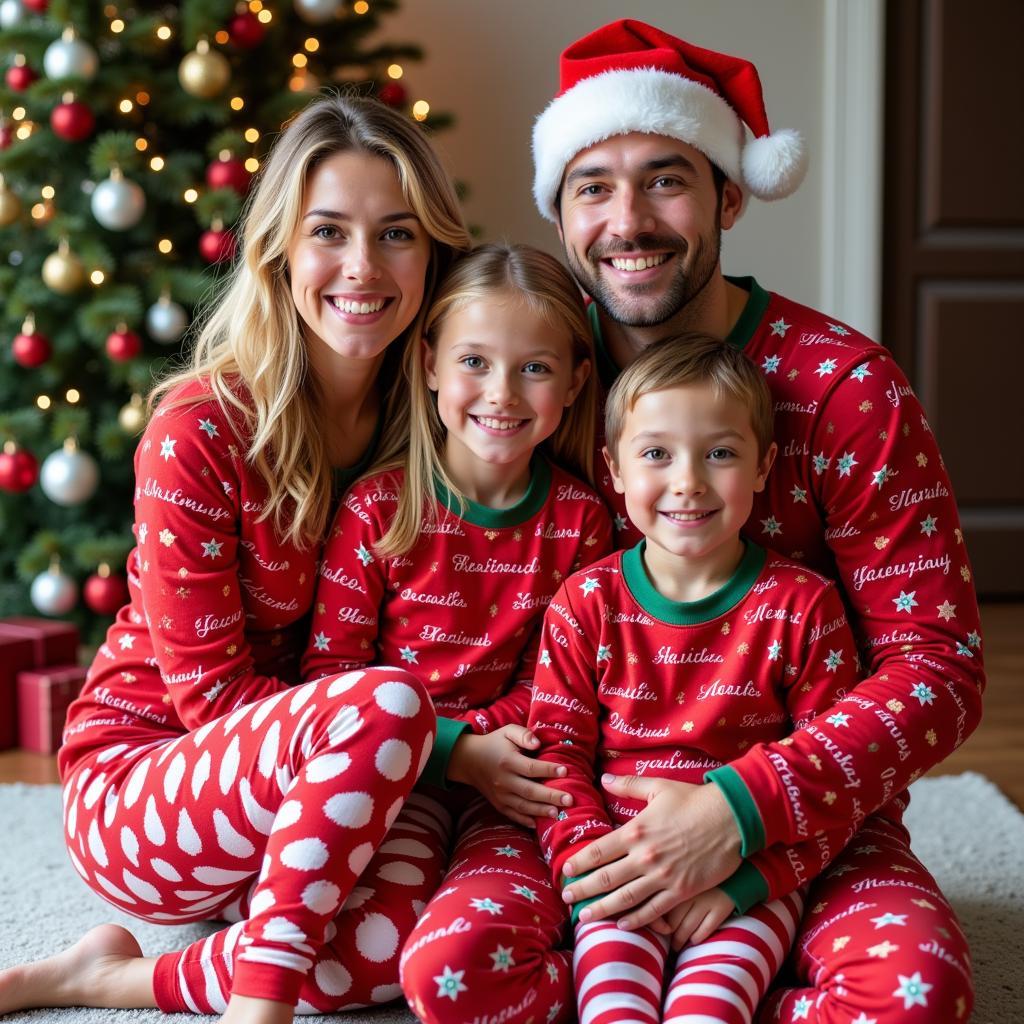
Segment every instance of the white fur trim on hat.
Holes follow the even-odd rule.
[[[752,194],[762,199],[775,199],[787,197],[800,185],[806,173],[808,161],[802,137],[795,130],[783,129],[764,137],[752,139],[746,143],[742,155],[743,181]]]

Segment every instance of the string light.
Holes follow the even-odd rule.
[[[125,26],[125,22],[119,18],[117,18],[111,22],[110,28],[113,33],[118,34],[124,31]]]
[[[227,31],[222,29],[217,32],[214,37],[215,42],[220,45],[224,45],[228,43],[230,39],[230,35]]]
[[[387,74],[393,79],[399,79],[403,76],[404,70],[401,65],[394,63],[387,68]]]
[[[104,8],[104,14],[109,18],[113,18],[117,16],[118,12],[116,5],[112,4],[107,4]]]
[[[74,388],[70,388],[66,393],[66,401],[71,404],[77,403],[81,397],[80,392]]]
[[[365,15],[369,10],[369,3],[364,0],[358,0],[353,6],[354,13],[358,15]]]
[[[159,156],[153,156],[150,161],[150,166],[153,171],[159,172],[164,168],[165,162],[163,157]]]
[[[41,189],[41,195],[43,199],[53,199],[55,196],[55,188],[51,185],[44,185]]]
[[[304,43],[304,48],[311,53],[318,51],[320,45],[318,40],[314,37],[308,37]]]
[[[31,214],[32,218],[37,220],[45,218],[48,212],[47,207],[44,203],[35,203],[31,209]]]
[[[296,68],[305,68],[308,62],[308,58],[303,54],[300,53],[293,55],[292,62]]]
[[[230,101],[230,105],[232,110],[238,111],[244,108],[245,100],[240,96],[235,96]]]
[[[262,0],[250,0],[249,4],[249,8],[252,13],[259,13],[263,8]]]
[[[17,138],[23,140],[29,138],[32,134],[34,130],[34,123],[30,121],[24,121],[15,133]]]
[[[268,10],[261,10],[257,15],[258,20],[263,24],[267,24],[271,22],[272,18],[272,13]]]
[[[104,283],[105,279],[105,273],[99,269],[93,270],[90,275],[90,280],[93,285],[98,286]]]
[[[121,113],[129,113],[135,108],[132,100],[126,98],[120,101],[118,109],[119,109]]]
[[[199,192],[193,188],[189,188],[184,192],[183,197],[187,203],[194,203],[198,198]]]
[[[418,100],[413,105],[412,109],[413,117],[418,121],[424,121],[427,117],[429,113],[430,107],[428,102],[424,100]]]
[[[169,254],[173,249],[173,245],[172,240],[165,238],[159,240],[157,247],[162,254]]]
[[[42,394],[37,397],[36,402],[37,406],[42,410],[46,410],[50,408],[51,404],[51,399],[46,394]]]
[[[255,128],[250,128],[245,131],[244,137],[249,143],[254,143],[258,141],[260,137],[259,131]]]
[[[138,137],[135,142],[135,147],[139,152],[143,152],[147,150],[149,145],[147,140],[142,137]]]
[[[150,95],[144,91],[139,91],[136,95],[135,99],[137,104],[141,106],[145,106],[149,104],[150,100]]]
[[[22,106],[17,106],[12,111],[12,120],[19,121],[25,118],[26,114],[26,109]]]
[[[245,169],[251,173],[255,173],[260,167],[259,160],[253,157],[249,157],[245,162]]]
[[[167,25],[162,25],[155,31],[158,38],[165,41],[171,38],[172,34],[172,29]]]

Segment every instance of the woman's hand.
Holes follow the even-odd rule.
[[[688,944],[698,944],[707,940],[735,910],[734,901],[724,892],[716,887],[679,904],[664,916],[665,930],[661,933],[671,935],[671,949],[678,951]]]
[[[608,794],[648,801],[646,806],[630,822],[589,844],[563,866],[566,876],[587,875],[562,891],[563,899],[570,904],[596,895],[602,897],[582,910],[579,919],[584,922],[619,916],[619,926],[630,930],[653,923],[685,901],[707,891],[730,876],[741,865],[739,831],[726,800],[715,784],[698,785],[635,776],[617,777],[605,775],[600,782]]]
[[[572,804],[571,796],[544,785],[540,780],[565,776],[566,768],[528,757],[523,751],[536,749],[540,742],[527,728],[517,725],[508,725],[487,734],[463,733],[456,742],[449,760],[448,777],[450,781],[471,785],[484,795],[494,807],[507,817],[524,827],[533,828],[537,817],[556,817],[559,808]]]

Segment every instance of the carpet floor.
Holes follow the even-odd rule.
[[[1024,817],[984,776],[969,774],[917,781],[911,790],[913,799],[907,817],[916,852],[934,874],[959,915],[971,944],[977,990],[974,1024],[1020,1024],[1024,1017]],[[172,949],[206,933],[203,926],[164,927],[143,924],[116,912],[86,889],[68,861],[61,837],[59,788],[55,786],[0,785],[0,819],[5,835],[0,850],[0,967],[46,956],[71,943],[85,930],[106,920],[124,924],[137,935],[147,956]],[[64,1009],[23,1012],[3,1017],[5,1024],[149,1024],[194,1023],[194,1016],[164,1015],[157,1011]],[[299,1018],[314,1024],[409,1024],[414,1018],[396,1007],[331,1017]]]

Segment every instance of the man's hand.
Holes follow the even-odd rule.
[[[682,903],[710,889],[730,876],[740,866],[740,835],[729,805],[715,784],[698,785],[636,776],[616,777],[605,775],[601,781],[607,794],[647,801],[647,805],[632,821],[588,845],[563,866],[566,876],[587,875],[563,890],[563,899],[570,904],[594,896],[602,897],[582,910],[579,919],[584,922],[619,916],[619,926],[630,930],[652,923]]]
[[[536,760],[521,752],[539,747],[539,741],[527,728],[517,725],[508,725],[491,733],[480,735],[465,733],[460,736],[453,748],[448,767],[448,780],[471,785],[484,795],[497,810],[520,825],[532,829],[537,817],[556,817],[559,807],[570,806],[572,797],[535,780],[565,776],[566,769],[549,762]]]

